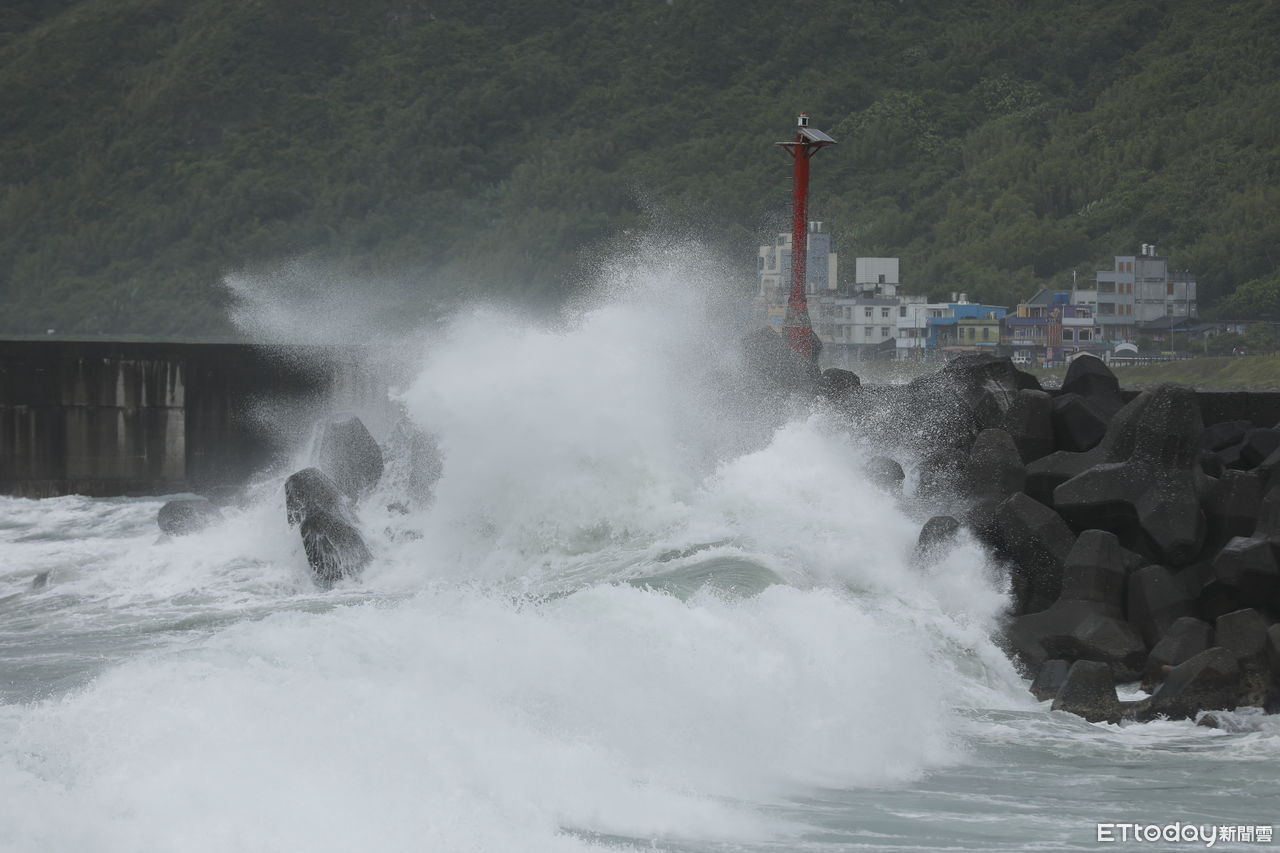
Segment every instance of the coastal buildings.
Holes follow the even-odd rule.
[[[1092,280],[1077,281],[1071,289],[1041,289],[1013,309],[971,302],[965,293],[951,293],[949,302],[929,302],[926,296],[904,292],[899,259],[882,257],[855,258],[851,278],[832,249],[831,237],[818,221],[810,224],[806,288],[812,326],[824,345],[823,360],[826,365],[846,365],[865,360],[932,360],[979,352],[1007,355],[1024,364],[1058,363],[1086,351],[1108,358],[1121,343],[1131,355],[1140,339],[1169,346],[1175,333],[1186,332],[1198,317],[1196,278],[1188,271],[1170,270],[1167,257],[1157,254],[1155,245],[1143,244],[1138,255],[1114,257],[1113,269],[1098,271]],[[760,247],[757,304],[768,323],[782,325],[790,279],[791,235],[779,234],[772,244]]]
[[[1156,245],[1143,243],[1137,256],[1114,256],[1114,269],[1097,271],[1092,286],[1087,282],[1073,290],[1072,304],[1094,305],[1098,330],[1102,340],[1113,343],[1135,342],[1143,327],[1154,324],[1168,327],[1170,318],[1174,320],[1198,318],[1196,278],[1188,271],[1169,270],[1168,257],[1157,254]]]

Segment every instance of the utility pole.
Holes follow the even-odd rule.
[[[807,243],[807,202],[809,178],[809,160],[819,149],[837,143],[828,134],[810,127],[808,114],[801,113],[796,120],[796,134],[793,140],[776,144],[783,147],[793,159],[791,291],[789,296],[783,330],[785,338],[793,349],[806,360],[817,363],[822,344],[813,331],[807,308],[806,287]]]

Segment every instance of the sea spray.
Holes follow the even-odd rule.
[[[682,846],[785,843],[806,830],[777,810],[813,791],[896,787],[964,759],[968,708],[1029,707],[1011,667],[988,639],[1004,600],[1002,581],[968,540],[927,570],[910,562],[919,521],[860,475],[870,450],[832,414],[797,400],[756,398],[732,348],[741,324],[695,286],[678,254],[662,251],[605,270],[604,294],[550,327],[491,306],[459,313],[444,330],[400,351],[422,356],[396,395],[406,414],[438,440],[444,465],[430,505],[392,513],[393,493],[375,490],[358,508],[374,559],[361,578],[318,592],[286,524],[278,476],[259,484],[217,524],[185,539],[156,543],[155,501],[3,502],[5,560],[0,594],[28,586],[32,570],[51,570],[49,587],[13,600],[5,617],[46,608],[0,640],[29,659],[23,679],[50,687],[13,690],[2,710],[0,849],[573,850],[627,843]]]

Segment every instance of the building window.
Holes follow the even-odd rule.
[[[881,318],[884,319],[888,318],[890,316],[888,307],[883,307],[881,310]]]
[[[873,315],[873,309],[869,307],[864,309],[864,315],[866,319],[871,319]]]
[[[882,284],[886,283],[886,278],[884,274],[879,274],[878,277],[878,284]]]
[[[1078,334],[1078,341],[1088,341],[1092,339],[1092,335],[1091,330],[1081,329]]]
[[[906,306],[900,306],[898,316],[901,318],[905,318],[907,315],[907,311]]]
[[[883,325],[880,330],[882,338],[889,338],[889,327]]]
[[[872,334],[872,327],[868,326],[863,327],[864,337],[866,338],[870,338]]]
[[[1072,341],[1074,340],[1074,331],[1070,329],[1064,329],[1062,333],[1063,340]]]
[[[1174,282],[1167,282],[1167,296],[1174,296]]]
[[[984,341],[990,341],[990,332],[991,332],[990,328],[984,327],[982,331],[982,336]]]

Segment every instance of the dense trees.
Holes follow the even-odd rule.
[[[788,165],[768,143],[785,136],[794,111],[806,109],[841,142],[815,169],[814,211],[834,229],[842,254],[899,254],[909,282],[936,295],[959,289],[988,301],[1011,304],[1038,286],[1109,265],[1109,257],[1152,241],[1200,279],[1202,301],[1231,313],[1274,303],[1280,267],[1280,5],[1264,0],[1204,4],[1195,0],[811,0],[785,8],[758,0],[543,0],[537,3],[462,0],[17,0],[0,18],[0,330],[214,334],[226,330],[224,274],[301,256],[351,275],[416,280],[425,304],[476,288],[555,298],[574,286],[577,253],[653,217],[696,233],[721,253],[742,258],[744,283],[751,280],[755,243],[786,220]]]

